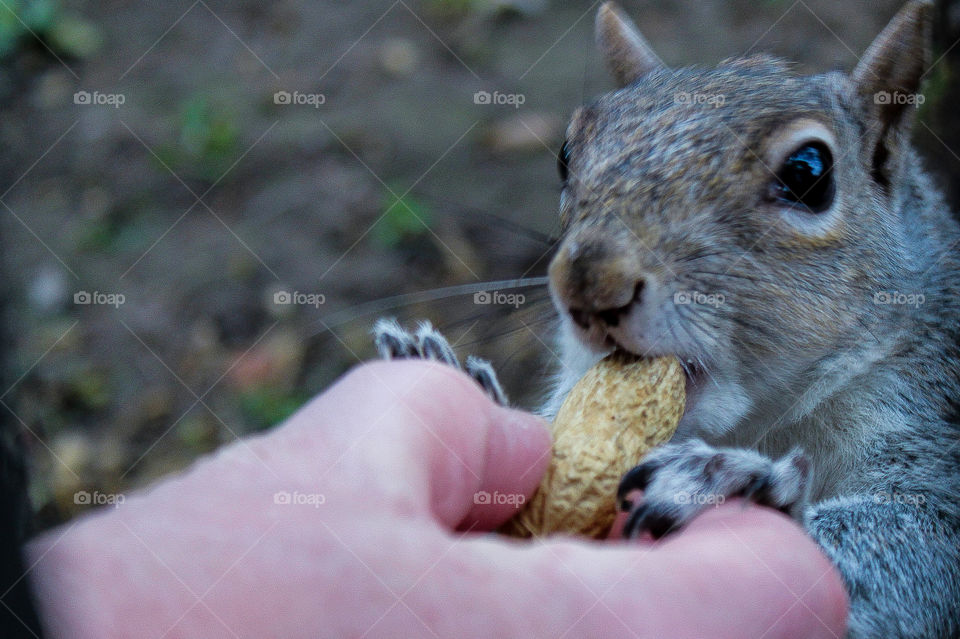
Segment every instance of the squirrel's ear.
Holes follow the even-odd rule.
[[[598,11],[595,28],[597,44],[608,68],[619,86],[626,86],[647,73],[663,65],[632,21],[625,15],[615,2],[605,2]]]
[[[877,142],[874,149],[874,170],[877,177],[888,177],[884,165],[888,157],[894,154],[901,134],[908,128],[917,105],[921,82],[930,62],[933,4],[932,0],[913,0],[903,7],[871,45],[851,75],[856,91],[878,129],[878,135],[870,137]]]
[[[853,72],[852,78],[861,95],[869,95],[872,99],[876,93],[884,91],[898,91],[902,94],[918,94],[920,82],[929,63],[932,23],[933,4],[931,0],[912,0],[895,16],[884,30],[873,42]]]

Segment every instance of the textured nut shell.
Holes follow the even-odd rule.
[[[560,532],[603,538],[607,535],[616,516],[616,490],[620,480],[651,448],[667,441],[673,434],[684,410],[685,400],[685,379],[678,361],[673,357],[638,359],[616,352],[594,366],[573,388],[559,410],[552,427],[554,440],[552,460],[537,492],[517,515],[501,527],[500,532],[512,536],[525,537]]]

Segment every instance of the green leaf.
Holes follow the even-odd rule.
[[[99,28],[94,24],[78,18],[65,16],[51,25],[46,31],[49,43],[56,49],[73,57],[80,58],[87,58],[92,56],[103,47],[103,36]]]
[[[423,234],[428,231],[433,219],[433,215],[428,205],[408,194],[400,198],[390,195],[385,199],[385,209],[383,217],[374,229],[375,237],[380,244],[387,247],[394,247],[406,240]]]
[[[260,430],[270,427],[282,421],[291,415],[305,403],[306,399],[302,397],[283,393],[275,389],[267,388],[260,388],[245,392],[240,397],[240,405],[242,410],[255,429]]]
[[[13,2],[10,6],[19,16],[29,29],[35,32],[42,32],[51,28],[57,20],[59,12],[59,7],[57,3],[51,0],[36,0],[26,3],[26,7],[22,2]]]

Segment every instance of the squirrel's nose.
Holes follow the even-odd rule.
[[[646,281],[635,258],[623,251],[615,251],[610,247],[606,238],[593,240],[569,238],[561,247],[551,263],[550,272],[551,285],[560,303],[566,310],[576,324],[585,329],[597,323],[610,327],[616,327],[634,304],[642,302]]]
[[[645,281],[641,280],[635,284],[633,299],[625,305],[609,308],[587,308],[568,305],[567,310],[574,322],[583,329],[588,329],[592,323],[598,322],[610,327],[617,327],[622,316],[626,315],[634,303],[641,303]]]

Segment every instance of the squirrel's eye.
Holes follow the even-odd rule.
[[[562,183],[567,184],[569,171],[568,167],[570,160],[570,155],[568,142],[565,140],[561,147],[557,157],[557,166]]]
[[[803,207],[814,213],[819,213],[828,209],[832,203],[835,191],[832,174],[833,158],[829,149],[823,142],[811,142],[805,144],[792,153],[783,164],[773,185],[773,196],[779,201]]]

